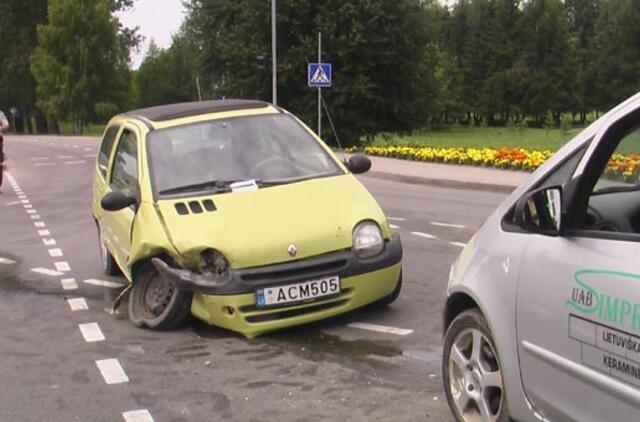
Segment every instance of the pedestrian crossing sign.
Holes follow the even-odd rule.
[[[313,88],[330,87],[332,83],[332,69],[330,63],[309,63],[308,68],[308,86]]]

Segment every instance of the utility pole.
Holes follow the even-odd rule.
[[[272,103],[277,106],[277,58],[276,39],[277,41],[276,32],[276,0],[271,0],[272,41]]]
[[[322,138],[321,131],[321,126],[322,108],[321,103],[322,99],[321,96],[321,92],[322,88],[318,86],[318,117],[317,115],[318,120],[317,124],[318,128],[317,135],[318,133],[318,137]],[[321,32],[318,32],[318,63],[322,63],[322,55],[321,51],[322,37]]]

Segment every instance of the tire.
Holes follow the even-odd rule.
[[[401,271],[398,278],[397,283],[393,291],[388,295],[379,300],[377,303],[380,306],[387,306],[391,304],[399,297],[402,287],[402,269]]]
[[[103,271],[106,275],[111,276],[116,276],[122,274],[115,260],[112,255],[109,251],[106,244],[102,238],[100,229],[98,226],[98,235],[100,251],[101,261]]]
[[[136,326],[157,330],[171,330],[180,327],[190,314],[192,298],[192,293],[178,288],[174,283],[164,280],[158,272],[151,264],[141,269],[134,279],[132,288],[129,294],[128,312],[130,321]]]
[[[505,422],[511,420],[509,415],[506,395],[500,363],[493,338],[485,318],[476,308],[461,313],[453,320],[446,331],[443,352],[442,369],[445,394],[449,406],[457,421],[472,422],[478,421]]]

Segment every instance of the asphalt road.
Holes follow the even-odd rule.
[[[95,284],[123,284],[123,279],[105,277],[100,269],[96,232],[90,213],[91,183],[97,139],[88,138],[36,137],[8,137],[5,142],[8,164],[0,196],[0,421],[6,421],[287,421],[316,421],[339,420],[362,421],[439,421],[451,419],[443,397],[440,372],[442,304],[449,267],[463,245],[502,199],[502,194],[412,185],[364,177],[362,181],[379,201],[404,241],[404,287],[400,298],[389,308],[368,308],[335,319],[251,339],[191,320],[181,331],[159,333],[135,328],[128,323],[125,306],[112,316],[108,308],[117,289]]]

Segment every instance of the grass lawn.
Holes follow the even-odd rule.
[[[567,131],[560,129],[537,129],[527,128],[523,129],[511,128],[477,127],[463,127],[442,129],[417,133],[408,136],[390,135],[376,137],[373,146],[398,145],[424,146],[448,148],[466,147],[471,148],[481,148],[486,147],[498,149],[502,147],[513,148],[517,147],[532,150],[556,150],[579,133],[582,129],[574,129]]]

